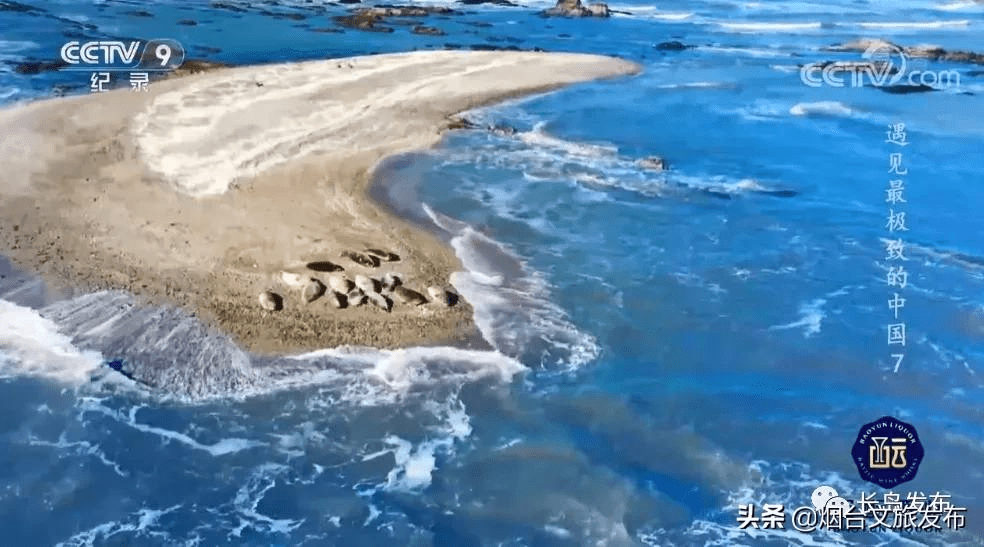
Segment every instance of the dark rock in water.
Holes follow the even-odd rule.
[[[334,17],[334,21],[341,26],[358,30],[388,33],[394,32],[394,28],[378,25],[382,19],[379,17],[360,14],[345,16],[338,16]]]
[[[39,13],[46,12],[47,10],[14,1],[0,1],[0,12],[6,12],[4,11],[26,13],[35,12]]]
[[[247,10],[236,5],[225,2],[212,2],[210,6],[214,9],[224,9],[235,12],[239,13],[243,13],[247,12]]]
[[[328,27],[318,27],[314,28],[310,28],[309,31],[317,33],[344,33],[344,31],[340,29]]]
[[[463,46],[459,44],[447,43],[446,43],[442,46],[447,50],[460,50]]]
[[[475,129],[479,127],[478,125],[464,117],[454,117],[450,118],[445,129],[452,130]]]
[[[279,294],[269,291],[265,291],[259,295],[258,302],[263,309],[269,311],[277,311],[283,309],[283,299]]]
[[[190,19],[184,19],[177,22],[178,25],[187,26],[197,26],[197,21]]]
[[[505,47],[492,44],[473,44],[469,46],[469,48],[476,51],[521,51],[520,47],[514,46],[505,46]]]
[[[124,12],[125,15],[128,15],[134,17],[151,18],[155,17],[153,13],[143,10],[135,10],[133,11]]]
[[[775,197],[787,198],[791,197],[795,197],[799,195],[799,193],[795,191],[791,190],[759,190],[755,193],[758,193]]]
[[[664,159],[658,156],[649,156],[638,161],[638,165],[643,168],[650,170],[657,171],[662,171],[666,169],[666,163]]]
[[[383,250],[370,248],[371,249],[366,249],[366,253],[377,257],[381,260],[389,262],[396,262],[400,261],[400,257],[397,254]]]
[[[137,381],[134,375],[130,370],[130,366],[122,359],[113,359],[105,362],[106,365],[112,369],[118,372],[124,376],[132,380]]]
[[[984,75],[984,71],[980,70],[971,70],[964,73],[968,76],[973,77],[978,77]]]
[[[894,53],[901,52],[910,58],[959,63],[984,64],[984,54],[969,51],[955,50],[951,51],[939,46],[923,45],[908,47],[903,47],[883,39],[865,38],[823,48],[827,51],[864,53],[869,51],[873,52]]]
[[[541,12],[542,16],[586,17],[610,17],[610,11],[607,5],[603,3],[597,3],[586,6],[582,5],[581,0],[558,0],[555,6]]]
[[[306,264],[306,267],[311,270],[319,272],[335,272],[344,270],[344,268],[329,261],[314,261]]]
[[[361,3],[361,0],[339,0],[337,1],[341,4],[356,4]]]
[[[423,294],[408,288],[401,285],[394,288],[393,293],[396,298],[403,304],[410,305],[419,305],[426,304],[428,300]]]
[[[473,21],[471,22],[465,22],[466,25],[478,28],[491,28],[495,25],[484,21]]]
[[[420,35],[440,36],[445,35],[444,31],[435,27],[421,25],[413,28],[412,33]]]
[[[377,256],[358,253],[350,251],[344,251],[341,256],[349,259],[359,265],[366,267],[375,268],[380,266],[380,260]]]
[[[195,46],[195,50],[205,55],[217,54],[222,52],[221,48],[212,47],[208,46]]]
[[[458,0],[460,4],[469,5],[494,4],[494,5],[514,7],[519,5],[509,0]]]
[[[56,71],[70,65],[62,60],[55,60],[53,61],[30,61],[9,63],[13,65],[16,73],[24,75],[35,75],[44,72]]]
[[[304,20],[308,17],[300,13],[278,12],[273,12],[265,10],[258,12],[262,15],[270,17],[276,19],[285,19],[298,21],[300,20]]]
[[[728,193],[714,190],[707,189],[703,189],[702,192],[712,197],[725,200],[731,200],[732,196]]]
[[[884,92],[892,94],[905,94],[925,92],[937,91],[937,88],[923,84],[916,85],[902,84],[896,84],[898,85],[878,86],[872,86]]]
[[[687,49],[691,49],[695,46],[686,45],[679,41],[668,41],[666,42],[662,42],[656,45],[655,49],[659,51],[682,51]]]
[[[503,136],[510,136],[514,135],[518,132],[514,127],[504,124],[494,124],[489,127],[489,131],[496,135]]]

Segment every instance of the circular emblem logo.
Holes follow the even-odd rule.
[[[873,483],[883,488],[891,488],[914,479],[924,455],[924,448],[913,426],[890,416],[886,416],[861,427],[851,451],[852,457],[863,480]]]

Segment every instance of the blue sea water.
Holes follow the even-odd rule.
[[[895,95],[869,88],[808,88],[799,79],[800,63],[855,57],[821,49],[859,36],[984,52],[984,6],[973,2],[846,0],[831,3],[674,0],[612,4],[621,13],[608,20],[544,19],[536,14],[545,2],[508,6],[453,6],[464,13],[427,20],[447,36],[417,36],[401,25],[393,33],[315,32],[348,8],[320,2],[88,2],[60,0],[21,9],[0,1],[0,97],[6,103],[43,98],[57,85],[84,94],[89,81],[75,73],[17,74],[11,63],[54,58],[67,37],[174,37],[195,57],[244,64],[486,44],[619,55],[644,66],[637,77],[590,83],[469,113],[474,120],[514,126],[514,135],[458,131],[433,150],[390,159],[379,174],[377,192],[389,205],[445,237],[469,270],[454,282],[476,307],[476,321],[500,354],[448,349],[324,351],[272,361],[253,357],[176,311],[139,309],[120,293],[51,298],[31,276],[3,267],[0,283],[0,545],[24,545],[653,546],[676,545],[980,545],[984,538],[984,247],[981,75],[973,65],[929,64],[961,72],[960,90]],[[916,478],[896,491],[946,492],[968,514],[960,533],[802,533],[786,530],[738,530],[738,503],[809,505],[812,489],[827,484],[849,499],[881,489],[860,479],[849,452],[861,425],[888,414],[915,425],[927,451]],[[888,125],[906,124],[906,214],[905,358],[897,369],[887,338],[892,290],[885,283],[889,169]],[[173,367],[174,394],[132,385],[105,363],[112,359]],[[649,154],[665,157],[670,169],[658,174],[636,164]],[[695,47],[663,52],[655,45],[673,39]]]

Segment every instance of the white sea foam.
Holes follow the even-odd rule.
[[[531,271],[523,261],[503,245],[482,234],[471,227],[435,212],[425,205],[425,210],[436,224],[450,230],[452,237],[451,244],[465,268],[465,272],[457,272],[452,275],[451,282],[473,307],[475,323],[482,335],[499,353],[518,359],[525,355],[538,358],[541,365],[551,368],[559,367],[571,370],[579,368],[597,357],[600,349],[591,335],[581,331],[568,320],[566,312],[551,301],[549,285],[539,273]]]
[[[725,89],[737,87],[737,84],[729,82],[703,81],[697,81],[695,82],[689,82],[666,84],[660,84],[654,87],[658,89]]]
[[[826,304],[826,299],[815,299],[809,302],[802,303],[799,308],[800,318],[794,322],[770,327],[769,330],[781,330],[803,328],[803,336],[808,339],[821,331],[822,320],[826,317],[822,307]]]
[[[229,536],[239,538],[246,529],[283,534],[288,534],[303,524],[304,520],[282,519],[276,519],[263,514],[258,511],[258,507],[267,491],[275,486],[279,477],[290,469],[285,465],[274,463],[265,463],[254,469],[249,478],[237,492],[232,504],[240,520],[239,524],[229,532]]]
[[[967,9],[981,9],[981,3],[975,0],[956,0],[958,1],[949,2],[941,4],[937,4],[935,7],[940,10],[947,11],[957,11]]]
[[[128,413],[123,413],[104,406],[99,398],[87,397],[80,400],[80,408],[85,412],[92,412],[104,415],[136,430],[179,443],[193,449],[207,453],[215,457],[222,456],[266,445],[267,444],[253,440],[237,438],[230,438],[222,439],[211,444],[205,444],[198,441],[186,434],[171,430],[142,423],[137,420],[137,413],[141,407],[132,407]]]
[[[73,345],[72,340],[60,332],[56,324],[42,316],[35,310],[0,299],[0,351],[8,357],[0,360],[0,374],[32,375],[76,386],[86,383],[104,361],[98,352],[79,349]]]
[[[970,20],[954,20],[940,21],[926,21],[916,22],[912,21],[906,22],[862,22],[854,23],[856,26],[867,29],[894,30],[921,30],[951,28],[964,28],[970,25]]]
[[[518,133],[518,139],[532,146],[557,149],[572,157],[591,158],[609,157],[618,154],[618,148],[609,144],[598,144],[584,143],[562,139],[547,133],[545,129],[546,123],[541,121],[531,131]]]
[[[812,22],[718,22],[718,27],[731,31],[745,33],[799,33],[807,31],[817,31],[822,29],[822,22]]]
[[[789,53],[776,48],[736,47],[709,45],[697,47],[699,50],[732,55],[741,55],[758,58],[765,58],[788,57]]]
[[[840,117],[850,117],[855,114],[855,110],[841,102],[837,101],[820,101],[818,102],[803,102],[795,104],[789,109],[789,113],[795,116],[817,116]]]
[[[159,529],[159,522],[160,518],[179,509],[182,505],[176,505],[162,509],[143,508],[130,515],[126,522],[118,521],[107,522],[78,533],[66,540],[57,544],[56,547],[92,547],[105,544],[108,538],[122,534],[130,534],[137,537],[149,538],[156,535],[155,542],[168,537],[166,531]]]

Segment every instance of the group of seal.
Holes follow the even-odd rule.
[[[307,269],[316,272],[334,272],[327,276],[327,285],[322,280],[306,273],[281,272],[279,282],[299,291],[302,304],[309,304],[323,297],[332,307],[339,309],[361,306],[367,302],[387,312],[393,311],[394,300],[405,306],[417,306],[432,303],[449,307],[457,303],[457,296],[446,289],[435,285],[427,287],[426,292],[429,297],[418,291],[405,286],[402,276],[391,271],[378,277],[356,274],[353,279],[340,272],[345,269],[326,261],[307,263]],[[345,251],[340,255],[365,268],[377,268],[384,262],[397,262],[401,258],[394,253],[375,249],[368,249],[363,253]],[[277,311],[283,309],[284,297],[274,291],[268,290],[261,293],[258,299],[260,307],[267,311]]]

